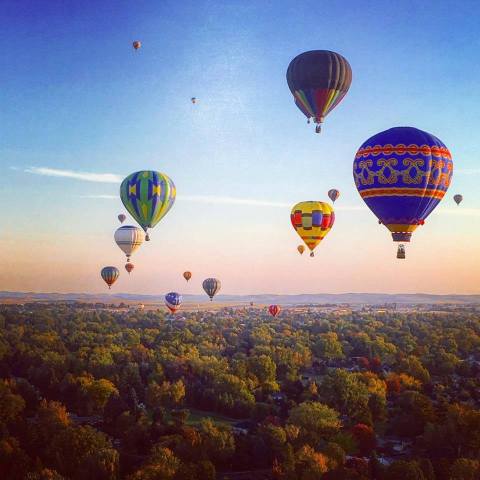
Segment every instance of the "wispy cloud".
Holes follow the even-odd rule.
[[[439,214],[451,215],[462,216],[480,216],[480,208],[464,208],[460,206],[456,208],[440,208],[437,210]]]
[[[83,172],[71,170],[59,169],[44,167],[30,167],[24,170],[27,173],[44,176],[59,177],[67,178],[90,182],[103,183],[120,183],[122,179],[120,175],[109,173],[101,173]]]
[[[480,168],[474,168],[468,169],[468,168],[466,169],[456,169],[454,170],[454,174],[475,175],[476,175],[480,174]]]
[[[95,194],[91,195],[82,195],[78,196],[81,198],[94,199],[107,199],[111,200],[115,199],[119,199],[119,197],[118,195],[98,194]]]
[[[247,198],[240,198],[224,196],[204,195],[178,195],[177,198],[181,201],[186,201],[213,204],[242,205],[271,207],[284,208],[291,207],[291,203],[281,202],[275,202],[271,201]]]

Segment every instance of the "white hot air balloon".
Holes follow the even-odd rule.
[[[145,235],[144,231],[140,228],[135,226],[127,225],[126,226],[122,226],[115,231],[114,237],[115,241],[121,250],[125,253],[127,257],[127,261],[129,261],[131,256],[141,245],[145,239]]]

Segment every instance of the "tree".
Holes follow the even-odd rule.
[[[287,423],[295,426],[299,428],[299,439],[308,443],[313,446],[320,446],[323,439],[328,439],[339,431],[341,424],[337,412],[333,409],[321,403],[320,402],[304,402],[293,408],[290,412]]]
[[[426,480],[422,470],[420,466],[417,462],[413,461],[405,461],[401,460],[392,463],[388,468],[386,472],[386,477],[390,480]]]
[[[296,464],[295,469],[300,480],[316,480],[322,476],[328,469],[327,463],[328,459],[321,453],[316,451],[308,445],[304,445],[296,454]]]
[[[369,419],[370,415],[368,407],[369,394],[367,386],[359,380],[357,376],[344,370],[336,369],[325,376],[322,382],[320,390],[321,394],[321,399],[325,399],[326,403],[340,412],[348,415],[352,418],[364,422]]]
[[[369,456],[376,447],[376,437],[373,428],[367,425],[361,423],[357,423],[352,429],[352,433],[354,437],[357,442],[359,453],[363,456]]]
[[[79,427],[68,427],[55,436],[48,447],[48,457],[58,472],[75,480],[81,480],[85,478],[89,478],[93,480],[115,480],[118,475],[118,467],[119,461],[118,452],[112,448],[112,446],[106,435],[89,426],[83,426]]]
[[[463,458],[458,458],[452,465],[450,471],[450,480],[477,480],[480,476],[480,461],[471,459]]]
[[[315,355],[316,356],[327,360],[331,360],[344,358],[343,348],[341,343],[338,339],[338,335],[334,332],[328,332],[330,333],[321,334],[318,339],[312,347],[312,350]]]
[[[128,480],[173,480],[180,466],[180,461],[170,449],[159,446],[155,446],[153,449],[147,464],[128,477]]]

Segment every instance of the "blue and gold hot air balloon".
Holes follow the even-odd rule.
[[[182,302],[182,297],[179,293],[175,292],[170,292],[165,295],[165,304],[172,314],[173,313],[174,313],[179,309]]]
[[[363,143],[356,155],[353,164],[353,174],[355,183],[360,195],[370,209],[392,234],[393,240],[397,242],[409,242],[413,232],[419,225],[423,225],[425,220],[444,196],[450,184],[453,171],[453,164],[450,152],[440,140],[431,134],[412,127],[395,127],[377,134]]]
[[[140,171],[131,174],[124,179],[120,187],[120,197],[125,207],[147,234],[145,239],[149,241],[148,229],[154,227],[166,214],[170,210],[174,203],[176,195],[176,189],[172,180],[165,174],[155,171]]]
[[[221,283],[219,279],[213,278],[208,278],[204,280],[202,285],[204,290],[210,298],[211,302],[212,301],[214,296],[217,294],[221,287]]]
[[[289,88],[294,97],[295,104],[308,119],[312,118],[317,125],[315,130],[318,134],[324,119],[340,102],[348,91],[352,80],[352,70],[347,60],[338,53],[326,50],[315,50],[302,53],[290,62],[286,75]]]

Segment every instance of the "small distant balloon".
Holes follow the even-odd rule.
[[[134,264],[130,262],[129,262],[125,264],[125,270],[130,274],[134,269]]]
[[[275,317],[279,314],[281,310],[279,306],[277,305],[270,305],[268,311],[269,309],[269,313],[274,317]]]
[[[183,274],[184,279],[188,282],[191,278],[192,277],[192,273],[189,271],[185,271]]]
[[[210,298],[211,302],[212,301],[214,296],[218,293],[221,287],[221,283],[219,279],[213,278],[208,278],[204,280],[202,285],[204,290]]]
[[[182,302],[182,297],[179,293],[175,292],[170,292],[165,295],[165,304],[172,314],[173,313],[174,313],[179,309]]]
[[[254,302],[250,302],[250,306],[254,306]]]
[[[197,97],[191,97],[191,103],[194,104],[195,104],[197,99],[195,98]]]
[[[334,224],[335,218],[333,209],[327,202],[313,201],[300,202],[293,207],[291,211],[291,222],[294,229],[311,251],[310,256],[314,257],[314,250],[329,232]]]
[[[127,261],[129,261],[132,254],[140,247],[143,242],[145,238],[145,234],[139,227],[128,225],[122,226],[117,229],[114,235],[115,241],[120,249],[125,253],[127,257]]]
[[[141,48],[142,44],[140,41],[134,41],[133,44],[132,43],[134,49],[137,50]]]
[[[463,200],[463,196],[461,194],[457,194],[453,197],[455,202],[458,206]]]
[[[118,220],[119,220],[121,224],[126,220],[126,215],[124,214],[119,214],[118,216]]]
[[[330,189],[328,192],[328,196],[333,203],[339,198],[340,194],[340,192],[336,189]]]
[[[298,247],[297,245],[297,249],[300,254],[300,255],[304,255],[303,254],[305,250],[305,247],[303,245],[299,245]]]
[[[112,266],[107,266],[101,269],[101,276],[110,289],[113,284],[115,283],[118,278],[120,274],[119,270],[116,267]]]

